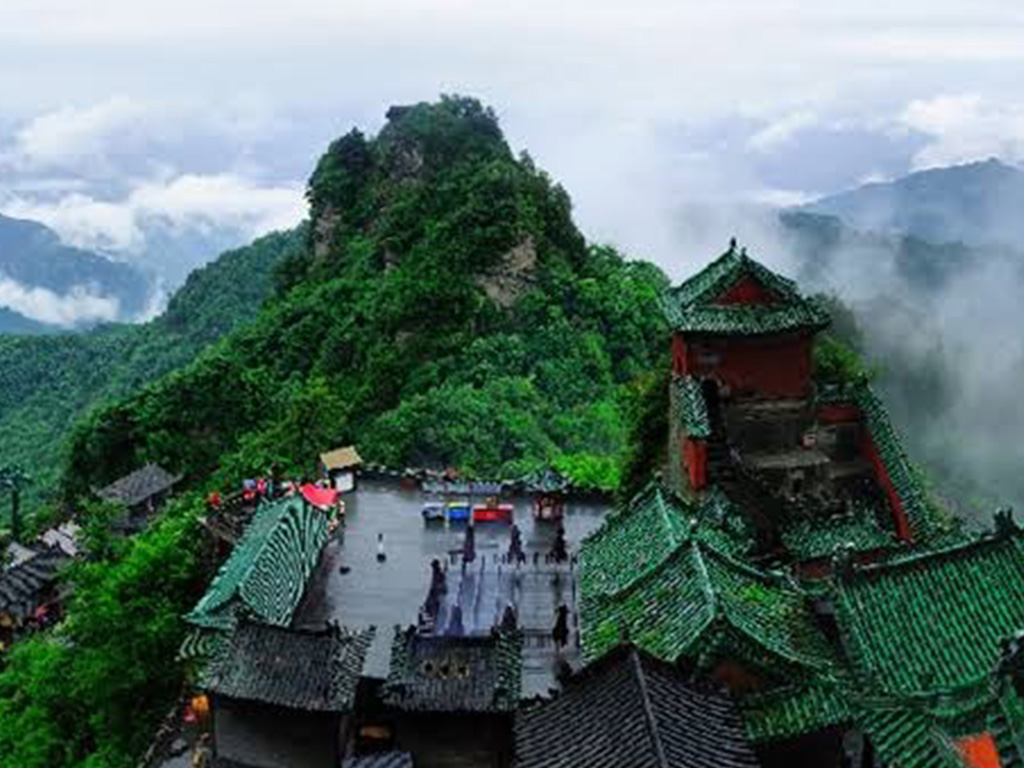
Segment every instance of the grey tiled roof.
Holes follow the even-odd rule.
[[[173,475],[158,465],[150,463],[97,491],[97,495],[104,500],[108,501],[121,502],[130,507],[141,503],[155,495],[171,489],[182,477]]]
[[[8,612],[20,616],[27,615],[36,608],[39,594],[55,582],[61,566],[70,559],[58,546],[43,550],[16,566],[7,569],[0,574],[0,612]]]
[[[352,710],[357,685],[362,673],[366,653],[373,636],[373,630],[349,633],[335,626],[319,631],[296,630],[251,622],[241,622],[204,670],[202,683],[205,689],[227,697],[310,711],[343,712]]]
[[[741,717],[732,700],[723,694],[698,688],[673,667],[659,661],[630,646],[622,646],[574,676],[556,698],[519,711],[515,722],[515,755],[517,768],[553,768],[565,766],[586,766],[590,768],[752,768],[758,764],[747,740]]]
[[[508,712],[515,708],[520,696],[522,639],[520,633],[485,636],[449,637],[420,636],[415,631],[396,628],[390,669],[383,693],[385,703],[401,710],[431,712]]]
[[[342,768],[414,768],[412,755],[407,752],[390,751],[385,752],[372,753],[356,757],[346,757],[342,763]]]

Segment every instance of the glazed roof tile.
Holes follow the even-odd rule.
[[[346,712],[352,710],[357,685],[362,672],[366,654],[373,635],[373,629],[350,634],[332,626],[315,632],[242,621],[206,666],[201,687],[218,695],[306,711]]]
[[[669,291],[664,302],[666,316],[672,328],[678,332],[739,335],[754,335],[820,329],[829,323],[829,316],[814,299],[803,297],[793,282],[771,271],[741,251],[732,248],[681,285]],[[716,301],[723,293],[744,279],[751,279],[764,287],[774,300],[768,303],[750,304],[724,304]]]
[[[856,707],[855,721],[860,726],[885,765],[892,765],[901,768],[965,768],[951,736],[924,710],[899,702],[882,700],[877,702],[860,702]]]
[[[651,483],[625,506],[608,516],[601,527],[584,540],[580,565],[583,588],[591,595],[612,594],[626,587],[660,564],[675,551],[678,546],[689,538],[689,506],[676,495],[658,483]]]
[[[852,394],[854,401],[863,413],[866,425],[891,482],[902,503],[909,525],[911,534],[915,543],[926,543],[942,533],[941,525],[928,505],[925,491],[915,472],[884,406],[871,387],[865,383],[855,387]]]
[[[567,491],[571,483],[560,473],[551,467],[546,467],[524,477],[521,482],[525,484],[527,491],[534,493],[555,493]]]
[[[781,543],[797,560],[808,560],[829,557],[834,553],[837,547],[849,545],[856,551],[861,552],[876,550],[893,550],[901,547],[902,543],[891,530],[887,530],[879,524],[875,511],[867,505],[858,504],[847,514],[825,518],[799,517],[786,521],[780,532]]]
[[[239,608],[244,607],[247,614],[266,623],[282,626],[287,625],[304,592],[306,581],[317,564],[322,548],[328,537],[328,516],[308,504],[300,497],[294,496],[260,506],[242,537],[211,583],[206,593],[186,619],[194,625],[215,629],[230,629],[235,625]]]
[[[676,418],[683,427],[686,435],[693,438],[706,439],[711,435],[711,426],[706,403],[699,381],[691,376],[678,376],[673,379],[675,390],[674,406]]]
[[[952,691],[985,679],[997,665],[1003,640],[1024,626],[1024,533],[1012,532],[944,550],[902,558],[887,564],[855,570],[837,580],[837,616],[845,647],[857,673],[879,689],[897,695]]]
[[[990,715],[987,726],[995,741],[1001,758],[1002,768],[1024,768],[1024,697],[1014,685],[1006,685],[1000,692],[998,703]]]
[[[723,694],[695,687],[679,670],[629,645],[623,646],[585,668],[566,683],[557,697],[517,712],[515,726],[516,768],[552,768],[581,764],[593,768],[625,768],[647,766],[679,768],[753,768],[757,763],[734,701]]]
[[[667,504],[656,488],[606,521],[605,526],[583,542],[581,554],[581,624],[584,658],[595,659],[628,637],[644,650],[670,663],[684,656],[703,656],[728,645],[762,665],[781,662],[828,674],[836,663],[832,650],[815,623],[805,595],[781,577],[760,572],[715,547],[714,540],[701,534],[703,526],[686,524],[679,505]]]
[[[844,688],[835,682],[812,680],[785,686],[743,697],[741,704],[744,719],[749,737],[756,743],[789,739],[846,723],[851,719],[848,697]]]

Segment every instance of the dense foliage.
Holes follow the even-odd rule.
[[[131,765],[152,737],[153,730],[180,693],[181,671],[176,657],[185,632],[180,616],[196,601],[209,575],[200,568],[201,537],[196,519],[204,504],[197,498],[187,496],[169,505],[161,519],[142,535],[130,540],[120,539],[87,562],[74,565],[67,577],[75,588],[66,620],[55,632],[21,641],[7,654],[0,676],[0,768],[58,768],[65,765],[86,768],[120,768]]]
[[[447,98],[438,103],[391,109],[386,127],[372,140],[355,130],[332,144],[310,180],[311,224],[306,248],[283,260],[276,274],[277,295],[254,320],[202,354],[194,363],[93,414],[75,431],[67,474],[70,491],[101,484],[146,461],[156,461],[199,482],[211,475],[227,483],[277,462],[298,475],[312,471],[317,453],[337,443],[356,443],[367,459],[392,465],[456,466],[474,475],[518,475],[550,462],[589,486],[615,487],[626,428],[622,407],[632,381],[651,367],[666,341],[657,297],[667,280],[652,264],[626,261],[611,248],[588,246],[572,222],[570,198],[526,157],[513,157],[491,112],[472,99]]]
[[[355,442],[368,459],[395,465],[457,466],[469,473],[519,475],[548,463],[587,487],[614,489],[638,396],[667,345],[657,298],[667,279],[650,264],[626,261],[611,248],[588,246],[571,221],[569,198],[526,158],[512,156],[491,112],[470,99],[391,110],[388,124],[374,140],[353,132],[334,143],[315,171],[309,189],[312,218],[308,229],[267,239],[224,258],[192,277],[160,319],[140,328],[112,327],[84,336],[0,340],[0,377],[0,434],[5,452],[27,464],[50,466],[60,452],[59,427],[88,410],[72,434],[64,471],[66,499],[76,501],[92,559],[73,568],[74,597],[65,624],[13,648],[0,675],[0,767],[130,766],[179,691],[182,671],[174,659],[184,631],[180,616],[191,606],[209,575],[201,571],[198,496],[189,495],[171,505],[155,525],[133,540],[110,536],[108,524],[117,509],[82,502],[83,493],[151,459],[183,473],[194,487],[233,482],[276,461],[293,474],[311,472],[316,454],[338,442]],[[274,294],[258,311],[275,263]],[[36,479],[43,486],[53,478],[44,471]],[[40,392],[44,375],[53,385]]]
[[[81,334],[58,334],[41,337],[0,336],[0,462],[16,462],[28,469],[34,481],[26,490],[26,509],[37,510],[46,501],[54,501],[68,436],[75,420],[98,403],[127,395],[142,385],[190,362],[198,352],[235,326],[255,316],[270,285],[273,265],[304,242],[305,231],[302,227],[294,232],[270,235],[248,246],[228,253],[209,266],[197,271],[171,300],[165,313],[151,322],[138,326],[112,325]]]

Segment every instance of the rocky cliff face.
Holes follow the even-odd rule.
[[[506,309],[512,307],[523,293],[533,284],[538,260],[536,247],[532,236],[527,236],[523,241],[502,255],[496,266],[475,277],[474,281],[495,304]]]

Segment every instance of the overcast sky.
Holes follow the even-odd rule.
[[[547,0],[543,2],[292,0],[274,3],[233,0],[0,0],[0,211],[44,220],[72,241],[116,251],[145,250],[147,216],[199,229],[229,225],[248,235],[291,224],[303,215],[302,189],[311,167],[330,139],[356,125],[376,131],[389,104],[434,99],[440,92],[475,94],[496,108],[514,149],[526,149],[571,192],[585,234],[657,260],[677,275],[709,255],[681,253],[680,210],[686,203],[798,202],[868,180],[893,177],[918,168],[997,156],[1014,163],[1024,156],[1024,10],[1002,0],[668,1]]]

